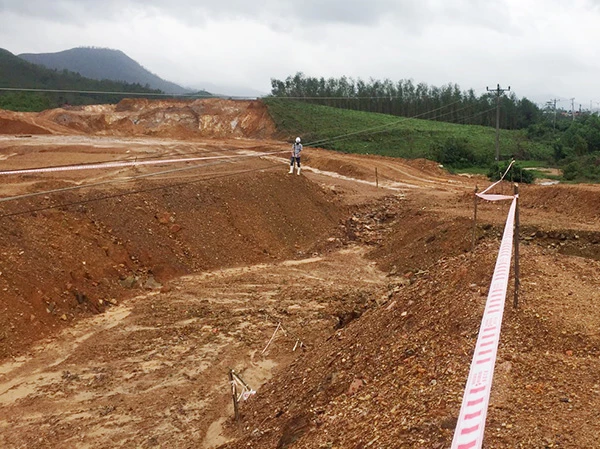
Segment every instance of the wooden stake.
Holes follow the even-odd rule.
[[[379,168],[375,167],[376,184],[376,188],[378,188],[378,169]]]
[[[500,202],[502,210],[502,216],[506,216],[508,212],[506,208],[511,206],[508,205],[508,201],[504,201]],[[501,181],[500,184],[501,192],[499,192],[503,195],[505,195],[504,181]]]
[[[472,247],[471,251],[473,252],[475,247],[476,238],[477,216],[478,196],[477,197],[478,190],[478,186],[476,185],[474,192],[474,216],[473,221],[472,242]]]
[[[236,423],[237,422],[239,422],[239,411],[237,397],[237,388],[236,383],[233,376],[234,371],[230,368],[229,374],[229,378],[231,386],[232,392],[232,396],[234,408],[234,413]]]
[[[518,308],[519,299],[520,277],[519,240],[520,225],[519,208],[519,188],[518,184],[514,184],[514,191],[516,198],[515,223],[513,241],[514,239],[514,250],[515,254],[514,269],[515,278],[514,293],[514,308]]]

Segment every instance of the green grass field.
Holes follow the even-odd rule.
[[[471,125],[462,125],[436,121],[404,118],[390,115],[347,110],[282,99],[269,98],[264,100],[280,133],[291,140],[297,135],[302,137],[303,143],[349,153],[374,154],[395,157],[436,159],[436,148],[451,138],[464,140],[475,155],[476,161],[473,165],[483,167],[493,162],[495,153],[495,129],[487,127]],[[501,160],[509,159],[513,156],[520,160],[547,161],[551,154],[551,149],[529,140],[523,131],[500,130],[500,148]]]

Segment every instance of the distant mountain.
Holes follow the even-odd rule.
[[[55,53],[46,53],[36,54],[26,53],[17,56],[29,62],[57,70],[67,70],[79,73],[85,77],[98,80],[110,80],[131,83],[136,83],[171,94],[186,94],[192,92],[172,82],[166,81],[152,73],[121,51],[103,48],[75,48]]]
[[[124,96],[118,92],[140,93],[136,96],[142,97],[146,94],[160,94],[159,90],[145,88],[140,85],[106,80],[100,81],[83,77],[82,75],[66,70],[57,71],[25,61],[6,50],[0,48],[0,89],[0,108],[23,111],[38,111],[67,104],[76,105],[111,103],[118,103]],[[81,91],[106,92],[116,92],[115,94],[109,93],[81,93]],[[32,89],[41,89],[45,92],[29,91]],[[154,95],[148,95],[148,98],[154,98]]]

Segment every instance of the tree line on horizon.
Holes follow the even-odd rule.
[[[288,98],[332,107],[441,121],[455,123],[496,127],[496,95],[492,91],[477,95],[473,89],[463,91],[457,84],[449,83],[440,87],[432,86],[422,82],[416,83],[409,79],[403,79],[396,82],[389,79],[380,80],[372,79],[368,81],[344,76],[337,78],[309,77],[298,71],[294,76],[288,76],[285,80],[271,79],[271,97]],[[537,105],[526,98],[519,99],[514,93],[500,96],[500,127],[504,129],[523,129],[538,122],[543,114]]]
[[[286,99],[339,108],[469,125],[496,126],[496,94],[491,90],[477,96],[473,89],[464,91],[456,84],[451,83],[438,87],[403,79],[398,81],[370,79],[368,82],[343,76],[338,78],[309,77],[300,72],[283,80],[271,79],[271,98]],[[528,147],[537,148],[534,153],[549,164],[563,168],[565,180],[574,181],[600,182],[600,115],[590,111],[571,115],[567,113],[556,114],[552,109],[542,109],[526,98],[519,98],[512,92],[500,96],[500,128],[519,131],[519,138],[530,143]],[[477,166],[472,136],[450,136],[447,141],[435,144],[435,159],[450,166]],[[527,159],[527,155],[517,148],[514,158]]]

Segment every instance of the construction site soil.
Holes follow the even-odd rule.
[[[488,185],[484,178],[451,175],[432,162],[344,154],[305,147],[302,174],[287,174],[290,145],[276,130],[262,102],[125,100],[115,106],[90,106],[29,114],[0,111],[0,291],[0,448],[352,448],[446,448],[450,447],[509,204],[478,202],[478,227],[473,228],[474,188]],[[519,308],[512,308],[512,286],[509,291],[485,432],[485,448],[598,448],[600,431],[600,187],[593,185],[520,186],[521,244],[521,286]],[[229,377],[231,368],[257,393],[239,404],[240,421],[235,421]],[[67,169],[66,165],[125,161],[109,168]],[[63,166],[60,171],[11,174],[5,171]],[[514,187],[504,182],[497,192],[510,193]]]

